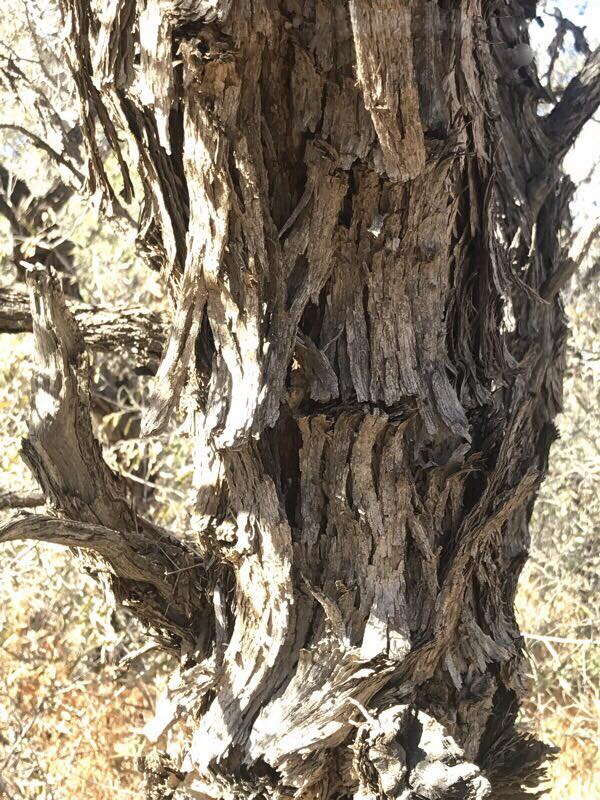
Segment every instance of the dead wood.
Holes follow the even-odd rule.
[[[133,512],[121,480],[107,468],[90,428],[86,381],[85,318],[69,313],[50,274],[34,269],[29,276],[38,370],[30,433],[23,452],[57,517],[18,518],[7,537],[31,529],[72,546],[88,546],[109,563],[114,590],[141,618],[170,633],[170,644],[195,652],[167,698],[167,713],[151,728],[157,735],[180,714],[195,728],[174,789],[191,797],[416,798],[490,797],[496,785],[515,798],[539,768],[546,749],[519,736],[514,724],[523,693],[524,651],[513,608],[518,575],[529,550],[528,522],[560,411],[566,325],[558,290],[565,279],[561,235],[567,228],[572,185],[561,173],[560,160],[600,101],[596,52],[545,119],[536,113],[543,94],[529,48],[527,25],[535,3],[462,1],[451,3],[297,0],[115,0],[99,23],[88,0],[63,0],[72,68],[81,100],[93,186],[117,202],[98,151],[97,120],[120,161],[125,201],[133,187],[117,126],[129,128],[144,196],[140,240],[150,265],[160,270],[172,304],[170,328],[145,419],[146,433],[165,429],[188,380],[194,388],[197,502],[187,546],[169,536],[168,557],[181,579],[171,583],[160,532]],[[175,773],[158,759],[159,783]],[[211,552],[213,567],[193,566]]]

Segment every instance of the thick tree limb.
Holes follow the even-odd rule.
[[[141,306],[108,308],[89,305],[72,298],[65,298],[66,305],[74,317],[87,347],[94,352],[117,352],[131,357],[137,368],[155,374],[167,340],[167,326],[160,315]],[[316,400],[328,400],[337,395],[336,379],[324,354],[306,337],[300,333],[296,341],[295,357],[302,366],[304,375],[302,386],[298,387],[303,397],[306,392]],[[12,287],[0,288],[0,333],[24,333],[33,331],[28,293],[18,288]]]
[[[572,145],[585,123],[591,118],[600,104],[600,47],[589,55],[580,73],[572,79],[566,88],[559,102],[543,122],[543,128],[546,135],[551,140],[551,151],[555,161],[561,159]]]
[[[86,344],[92,351],[107,352],[116,351],[130,356],[138,366],[154,373],[164,347],[165,337],[165,329],[159,315],[142,307],[119,308],[111,309],[88,305],[76,300],[68,299],[67,304],[76,321]],[[32,317],[27,293],[17,288],[0,288],[0,333],[12,333],[31,332],[33,328]]]
[[[207,576],[198,554],[170,535],[136,514],[129,499],[123,479],[112,472],[105,462],[91,426],[87,355],[74,318],[65,305],[56,276],[50,269],[30,268],[26,277],[31,297],[31,311],[36,350],[36,370],[33,383],[32,416],[29,425],[29,438],[23,441],[22,455],[42,488],[50,506],[69,521],[62,527],[50,518],[42,517],[35,520],[36,538],[47,538],[74,546],[86,546],[96,551],[111,564],[115,577],[111,586],[117,598],[131,607],[138,617],[159,631],[171,645],[185,641],[195,648],[206,649],[211,639],[212,617],[205,593]],[[30,522],[21,520],[16,530],[22,535]]]
[[[129,532],[125,533],[97,525],[38,514],[23,513],[0,525],[0,542],[30,539],[90,550],[102,556],[110,565],[118,577],[130,581],[148,583],[155,587],[163,599],[170,600],[173,592],[173,580],[168,577],[173,574],[173,569],[166,569],[167,565],[155,557],[157,553],[148,548],[149,542],[142,534]],[[203,566],[198,559],[196,566]],[[188,567],[194,567],[193,561]]]
[[[3,492],[0,493],[0,510],[8,508],[32,508],[45,505],[45,498],[42,492],[35,490],[29,490],[31,491]]]
[[[32,332],[32,321],[28,294],[24,291],[11,288],[0,288],[0,333],[11,333]]]

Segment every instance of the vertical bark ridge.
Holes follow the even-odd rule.
[[[114,123],[93,80],[93,70],[90,46],[90,25],[92,14],[89,0],[61,0],[61,8],[71,30],[69,41],[69,65],[81,100],[82,128],[88,150],[89,162],[89,182],[92,193],[98,190],[108,199],[110,205],[116,209],[120,209],[120,202],[107,175],[99,150],[95,125],[98,120],[118,161],[122,180],[122,196],[125,203],[129,203],[133,196],[133,187]]]
[[[391,180],[404,181],[417,176],[425,164],[425,153],[417,87],[413,67],[413,45],[411,29],[411,2],[375,2],[369,0],[350,0],[349,5],[355,47],[357,77],[362,89],[365,108],[369,111],[381,147],[386,173]]]
[[[244,745],[259,709],[275,692],[288,675],[289,665],[287,660],[295,633],[294,589],[291,576],[292,562],[291,532],[272,480],[266,474],[260,454],[254,446],[248,446],[242,450],[226,456],[225,465],[232,507],[237,513],[237,539],[234,552],[229,556],[235,563],[236,581],[235,626],[223,657],[219,687],[214,700],[195,733],[191,748],[191,756],[196,767],[204,772],[214,761],[221,762],[230,756],[234,764],[241,754],[234,749]]]

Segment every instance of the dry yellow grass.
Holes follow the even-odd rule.
[[[582,637],[578,645],[572,641],[562,642],[528,639],[531,695],[523,710],[524,722],[538,737],[557,746],[561,751],[549,768],[549,790],[546,796],[549,800],[583,800],[600,797],[600,692],[598,682],[598,645]],[[570,593],[568,586],[563,586],[560,596],[555,596],[548,589],[545,577],[533,561],[525,569],[519,601],[519,606],[522,630],[545,629],[563,630],[575,627],[576,619],[583,624],[589,619],[587,612]]]
[[[15,797],[69,799],[79,797],[95,799],[139,797],[139,779],[133,768],[132,760],[139,748],[135,732],[143,723],[152,701],[151,689],[142,691],[139,686],[114,683],[109,669],[99,666],[103,636],[102,604],[97,587],[72,567],[70,555],[44,547],[28,545],[4,549],[3,562],[9,566],[4,569],[2,616],[3,641],[0,650],[0,673],[2,680],[0,707],[0,763],[6,792]]]
[[[116,668],[120,659],[139,644],[136,628],[123,617],[118,617],[119,629],[115,630],[110,609],[97,582],[86,574],[76,556],[59,547],[24,542],[1,546],[0,591],[0,798],[36,800],[122,800],[141,796],[141,780],[133,761],[142,748],[141,728],[151,716],[157,693],[162,686],[161,661],[154,656],[136,660],[125,674]],[[30,380],[31,336],[0,336],[0,489],[26,489],[33,483],[19,456],[20,439],[24,434]]]
[[[529,638],[531,698],[524,708],[524,720],[540,737],[560,747],[560,754],[550,768],[548,800],[583,800],[600,797],[600,611],[598,607],[600,584],[600,412],[598,401],[600,390],[600,302],[593,286],[585,292],[575,290],[568,307],[571,331],[566,379],[564,412],[557,421],[561,437],[552,447],[549,473],[539,496],[532,522],[532,556],[523,573],[518,600],[519,619],[522,631],[541,638]]]
[[[119,645],[109,623],[99,587],[76,566],[74,556],[56,547],[25,543],[3,546],[1,556],[0,613],[0,797],[48,800],[124,798],[139,796],[139,777],[131,768],[131,759],[139,749],[135,730],[140,727],[152,703],[152,686],[115,684],[108,668],[102,666],[103,646]],[[31,486],[31,480],[18,455],[28,393],[31,338],[26,336],[1,336],[0,341],[0,448],[1,486],[16,489]]]

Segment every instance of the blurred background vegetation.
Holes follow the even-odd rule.
[[[142,728],[150,718],[168,674],[166,657],[152,651],[127,659],[142,643],[132,621],[108,608],[98,585],[81,568],[75,555],[50,545],[23,543],[2,546],[0,561],[0,797],[50,800],[139,798],[141,787],[134,762],[143,741]],[[529,651],[531,695],[523,710],[523,723],[561,749],[550,769],[549,799],[576,800],[600,796],[600,612],[598,605],[600,577],[600,337],[600,248],[595,244],[565,295],[571,331],[563,413],[557,421],[561,436],[552,448],[550,471],[541,491],[532,523],[532,555],[524,571],[518,601],[519,618]],[[3,211],[0,215],[0,288],[15,285],[15,258],[64,251],[82,301],[98,305],[140,305],[160,310],[160,292],[155,275],[136,256],[134,227],[122,215],[100,221],[96,201],[81,191],[82,155],[70,136],[77,125],[77,102],[60,54],[61,25],[53,4],[43,0],[3,0],[0,44],[0,207],[10,206],[17,179],[25,183],[32,199],[19,206],[21,229]],[[182,436],[138,439],[137,422],[147,385],[143,375],[133,381],[117,356],[94,362],[95,423],[108,460],[128,477],[146,514],[185,536],[192,455]],[[32,489],[31,478],[18,456],[27,416],[32,341],[29,334],[0,334],[0,492]],[[540,6],[542,25],[533,29],[541,75],[552,65],[552,46],[558,53],[549,78],[556,93],[582,57],[576,31],[561,23],[561,11],[585,31],[591,47],[598,44],[600,25],[591,3],[568,1]],[[600,122],[591,121],[566,165],[580,187],[573,208],[575,226],[584,238],[598,216],[596,159],[600,159]],[[45,197],[58,185],[68,187],[66,201],[48,207],[34,225],[26,211],[36,199]],[[32,132],[68,159],[63,164],[16,126]],[[557,49],[556,30],[565,34]]]

